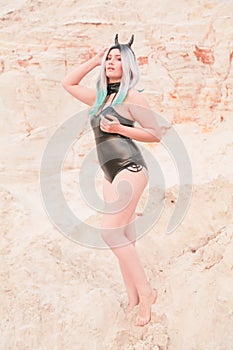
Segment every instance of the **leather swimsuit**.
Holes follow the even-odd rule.
[[[136,172],[141,171],[143,167],[147,168],[146,164],[141,153],[139,149],[133,140],[129,138],[119,134],[113,133],[109,133],[105,132],[100,129],[100,123],[101,115],[105,116],[108,114],[115,116],[121,124],[130,127],[134,127],[134,121],[128,119],[122,116],[110,105],[106,107],[99,113],[97,115],[91,116],[90,122],[93,129],[96,144],[98,160],[101,167],[104,173],[106,179],[110,182],[112,182],[117,174],[122,170],[126,168],[132,172]]]

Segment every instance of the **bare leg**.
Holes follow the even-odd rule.
[[[139,297],[137,289],[132,280],[129,272],[124,264],[119,261],[119,263],[121,271],[124,281],[128,298],[128,303],[126,311],[127,314],[131,312],[134,308],[135,306],[139,304]]]
[[[128,297],[128,304],[126,312],[130,313],[139,302],[139,297],[137,289],[126,266],[119,259],[119,263],[121,271],[125,284]],[[136,230],[134,221],[135,219],[135,215],[133,215],[133,217],[130,221],[125,230],[125,235],[130,242],[131,241],[135,248],[136,235]]]
[[[127,272],[127,281],[130,281],[130,287],[135,286],[138,293],[139,299],[139,309],[138,314],[136,320],[136,325],[143,326],[149,322],[151,318],[151,307],[153,303],[155,303],[157,295],[155,290],[152,289],[146,277],[145,273],[138,256],[135,248],[133,244],[129,244],[123,247],[111,248],[119,260],[120,263]]]
[[[136,322],[136,324],[142,326],[149,322],[151,317],[151,306],[154,301],[155,303],[156,296],[155,291],[153,291],[149,284],[133,243],[127,238],[125,229],[129,223],[130,219],[135,212],[136,207],[142,193],[147,183],[147,178],[144,172],[132,173],[127,170],[123,170],[118,174],[113,183],[108,186],[108,192],[104,191],[105,199],[109,202],[113,202],[119,199],[125,204],[124,198],[128,196],[129,200],[127,206],[123,205],[121,210],[104,215],[103,222],[103,237],[114,253],[118,258],[122,273],[126,286],[129,298],[132,298],[132,303],[129,299],[130,308],[138,302],[139,297],[139,310]],[[127,192],[128,188],[124,188],[122,192],[117,191],[119,182],[126,179],[131,188],[131,193]]]
[[[127,294],[128,298],[128,305],[126,311],[128,313],[133,310],[133,309],[139,302],[139,297],[138,292],[130,274],[127,268],[124,263],[120,260],[119,261],[119,265],[126,289]],[[116,193],[115,186],[113,185],[105,179],[104,180],[103,190],[104,198],[105,202],[110,203],[115,201],[120,198],[116,198]],[[125,227],[124,233],[126,238],[135,246],[136,234],[135,224],[134,222],[135,218],[135,214],[133,214],[128,223]]]

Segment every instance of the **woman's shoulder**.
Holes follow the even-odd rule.
[[[149,106],[147,99],[144,94],[140,91],[136,89],[130,89],[128,92],[125,102],[127,103],[139,105],[144,107],[148,108]]]

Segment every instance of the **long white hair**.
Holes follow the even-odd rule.
[[[131,48],[127,45],[120,45],[116,46],[111,46],[107,51],[103,57],[99,75],[97,79],[96,90],[96,99],[94,104],[90,111],[90,115],[95,115],[101,107],[106,99],[107,93],[107,89],[108,79],[106,75],[105,69],[106,59],[108,55],[112,49],[117,48],[120,50],[122,66],[122,76],[120,85],[119,90],[116,96],[112,105],[114,106],[119,104],[123,102],[127,94],[129,89],[133,88],[137,83],[139,79],[139,69],[135,55]]]

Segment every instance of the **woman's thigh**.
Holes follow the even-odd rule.
[[[126,169],[124,169],[117,174],[112,183],[104,179],[103,190],[103,195],[105,203],[105,209],[102,222],[103,228],[108,228],[125,227],[125,225],[129,224],[133,217],[138,203],[143,192],[148,182],[148,174],[146,169],[144,169],[139,172],[132,172]]]

